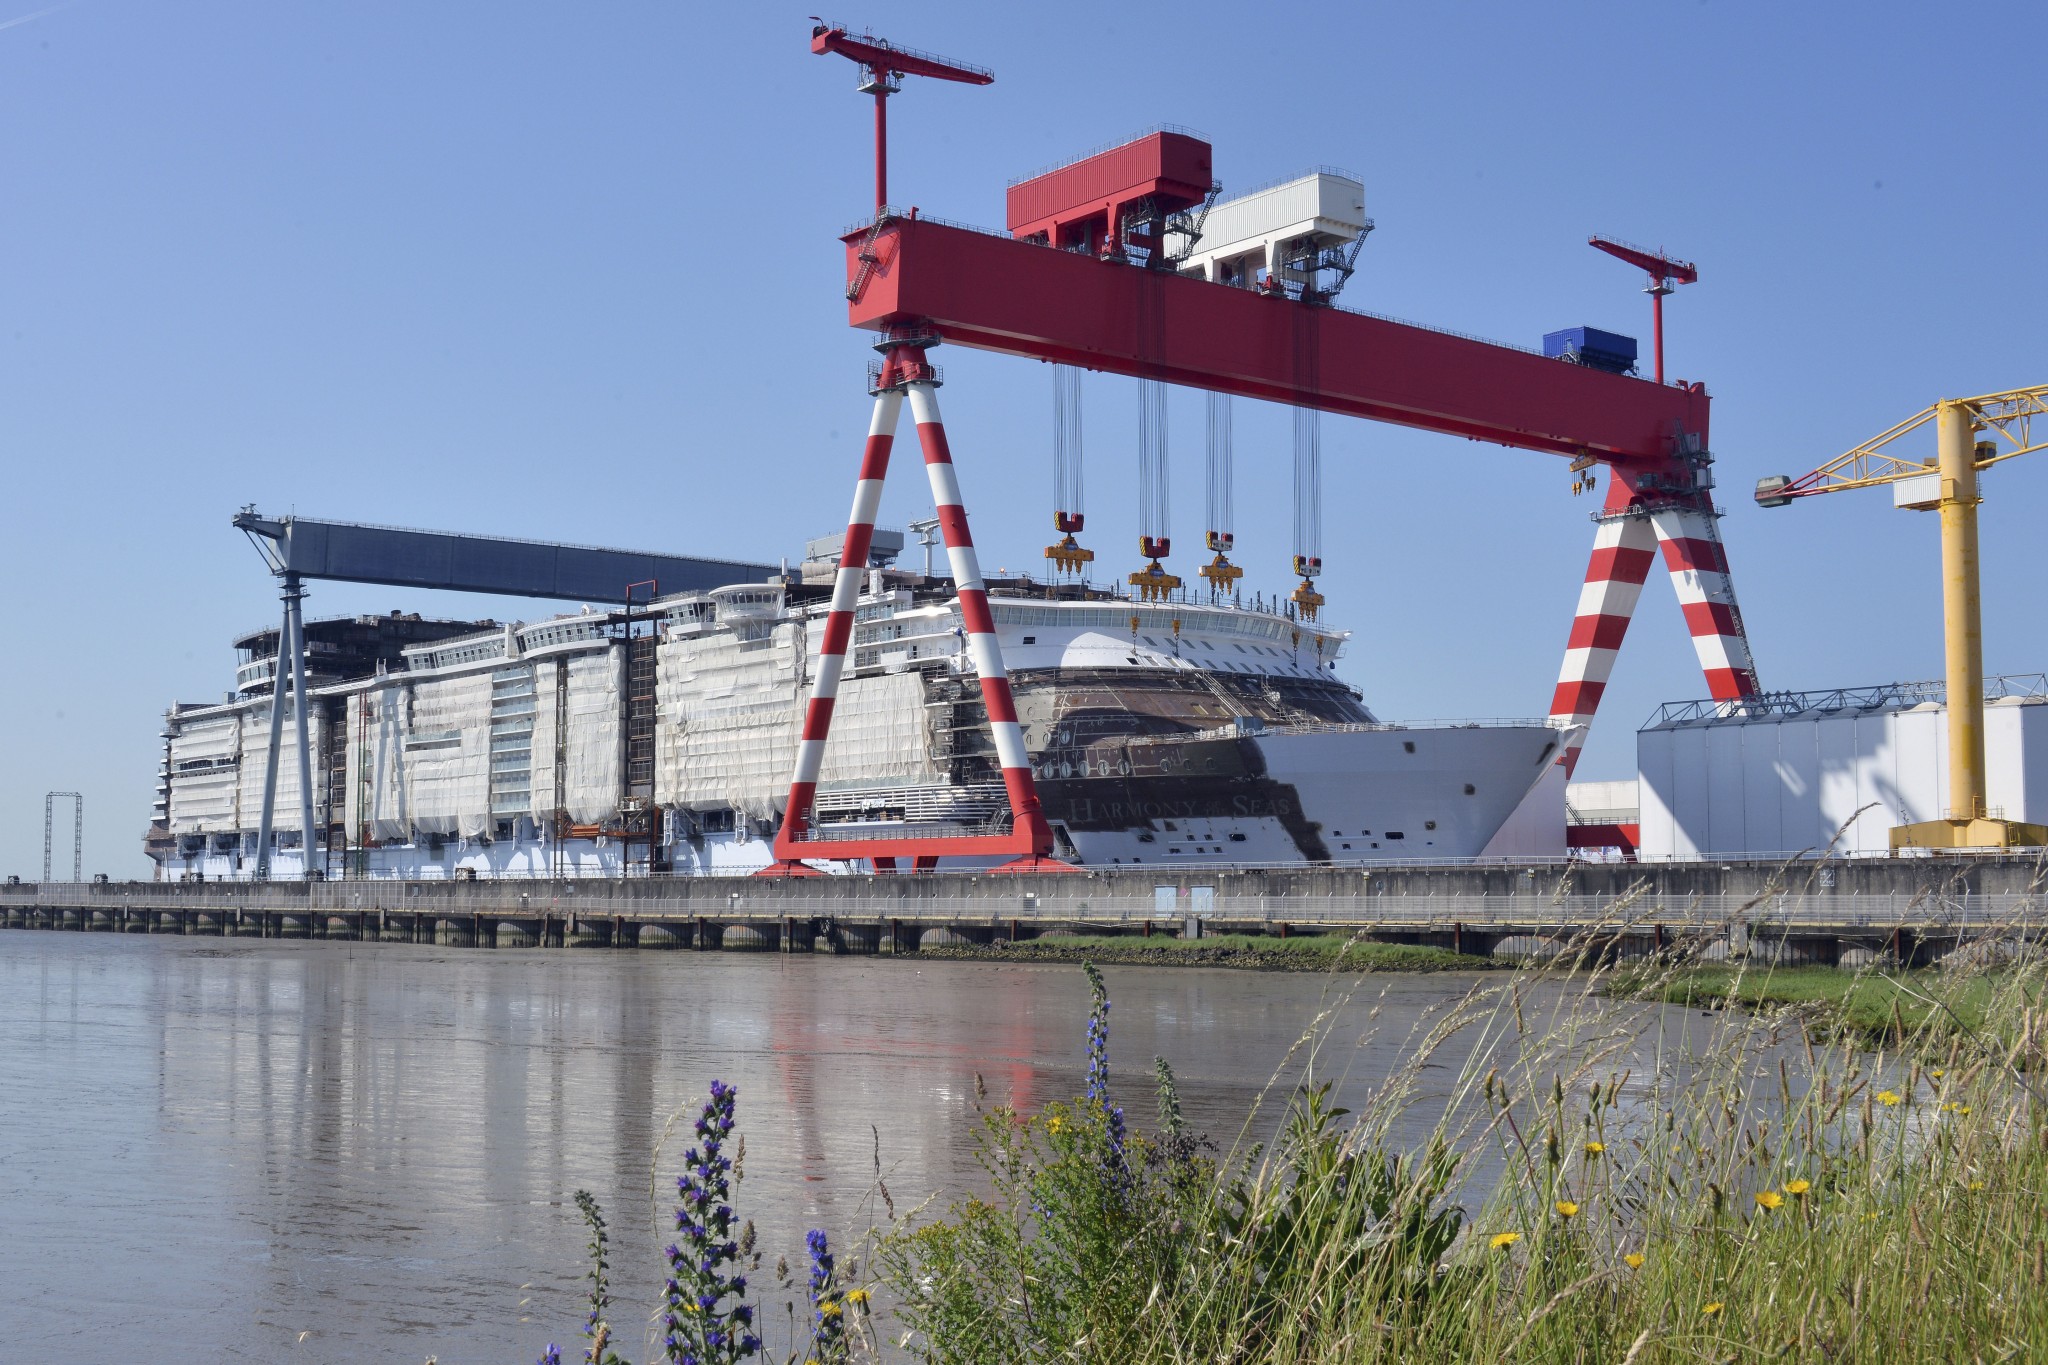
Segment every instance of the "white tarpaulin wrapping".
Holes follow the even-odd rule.
[[[259,829],[267,758],[270,701],[266,698],[240,712],[242,761],[239,766],[237,827],[253,831]],[[295,719],[289,701],[283,722],[273,820],[275,830],[295,830],[299,827],[300,792]],[[309,745],[317,779],[325,738],[325,719],[317,707],[310,716]],[[315,787],[315,820],[320,820],[319,789]]]
[[[170,793],[169,828],[174,834],[203,833],[236,830],[237,765],[241,730],[239,716],[229,714],[191,722],[173,721],[170,748]]]
[[[361,809],[365,786],[365,764],[368,771],[369,837],[379,843],[410,838],[412,809],[405,750],[406,720],[409,711],[408,688],[400,684],[385,686],[349,699],[347,711],[349,730],[348,760],[347,825],[351,843],[361,838],[365,812]]]
[[[576,656],[569,661],[567,709],[568,729],[565,806],[572,824],[603,824],[618,810],[621,785],[622,738],[620,733],[622,652],[615,647],[598,654]],[[546,766],[552,787],[553,744],[551,735]]]
[[[657,802],[703,810],[732,807],[752,819],[772,819],[787,791],[801,716],[799,634],[785,623],[762,637],[746,639],[728,633],[685,637],[661,643],[657,652]]]
[[[561,800],[556,791],[556,746],[558,705],[567,683],[568,659],[557,658],[538,661],[533,665],[536,679],[536,713],[531,745],[530,815],[545,828],[551,828],[555,812]]]
[[[404,759],[410,786],[412,823],[418,831],[473,838],[489,832],[488,808],[490,673],[487,669],[449,677],[423,679],[412,684],[409,726],[404,741]]]
[[[923,680],[915,672],[843,679],[825,750],[820,779],[821,787],[938,783],[943,777],[931,760],[927,739]]]

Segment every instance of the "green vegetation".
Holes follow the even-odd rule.
[[[2036,1089],[2048,1040],[2044,966],[2022,959],[1898,975],[1687,965],[1617,979],[1601,968],[1505,972],[1478,978],[1398,1039],[1400,1063],[1343,1110],[1333,1090],[1365,1041],[1334,1031],[1352,994],[1374,990],[1369,978],[1333,971],[1319,1009],[1228,1146],[1189,1131],[1165,1060],[1139,1086],[1114,1084],[1109,1067],[1110,995],[1092,964],[1085,1094],[1027,1111],[992,1103],[977,1081],[975,1135],[986,1178],[975,1192],[899,1211],[877,1169],[868,1238],[838,1278],[815,1236],[810,1321],[789,1314],[789,1345],[821,1365],[906,1358],[937,1365],[1351,1365],[1355,1362],[2003,1361],[2048,1358],[2048,1091]],[[667,1361],[753,1358],[754,1307],[732,1267],[760,1263],[749,1234],[728,1243],[722,1152],[688,1153],[660,1347]],[[590,1357],[604,1350],[602,1227],[597,1228]],[[716,1088],[698,1132],[730,1133],[729,1093]],[[1856,1031],[1810,1029],[1817,1007],[1883,1025]],[[1707,1012],[1649,1010],[1639,997],[1745,1006]],[[1143,1132],[1121,1102],[1150,1091],[1157,1118]]]
[[[1790,1007],[1825,1029],[1839,1029],[1872,1044],[1902,1042],[1910,1036],[1939,1041],[1954,1031],[1980,1029],[2001,993],[2017,985],[2011,972],[1990,970],[1960,975],[1943,968],[1852,971],[1829,966],[1775,967],[1699,964],[1674,970],[1624,975],[1616,979],[1616,991],[1688,1006]]]
[[[1058,935],[986,946],[951,945],[921,949],[919,956],[955,959],[1081,963],[1087,961],[1115,965],[1219,966],[1268,970],[1369,972],[1374,971],[1422,972],[1488,970],[1500,965],[1493,960],[1426,946],[1384,943],[1336,935],[1297,935],[1284,938],[1269,935],[1219,934],[1188,940],[1166,935]]]
[[[1278,1140],[1219,1153],[1190,1141],[1166,1102],[1154,1134],[1129,1133],[1098,1055],[1107,999],[1090,1021],[1090,1094],[1031,1113],[984,1105],[978,1132],[990,1193],[893,1223],[879,1235],[877,1264],[902,1343],[916,1359],[948,1365],[1086,1360],[1162,1365],[1396,1361],[2010,1360],[2048,1355],[2048,1106],[2029,1089],[2028,1063],[2048,1040],[2037,1012],[2040,970],[2014,966],[1987,974],[1918,972],[1901,988],[1940,1002],[1909,1014],[1905,994],[1883,1002],[1903,1040],[1877,1049],[1808,1040],[1799,1011],[1828,990],[1807,973],[1772,973],[1795,1004],[1753,990],[1748,1009],[1652,1022],[1597,971],[1488,977],[1409,1038],[1405,1063],[1349,1115],[1331,1104],[1327,1076],[1351,1050],[1322,1020],[1277,1074],[1268,1099],[1288,1106]],[[1683,994],[1715,979],[1692,974],[1634,988]]]

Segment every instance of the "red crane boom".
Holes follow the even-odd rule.
[[[1646,271],[1650,281],[1645,291],[1653,297],[1654,373],[1656,383],[1664,383],[1664,362],[1662,305],[1663,297],[1673,291],[1677,285],[1698,282],[1698,271],[1695,265],[1613,239],[1595,235],[1588,239],[1590,245],[1603,252]]]
[[[982,86],[993,83],[993,74],[986,68],[903,47],[867,32],[852,36],[845,27],[814,18],[811,48],[814,54],[838,53],[861,65],[864,75],[858,89],[875,97],[876,206],[878,211],[887,204],[886,97],[900,90],[899,77],[912,75]]]

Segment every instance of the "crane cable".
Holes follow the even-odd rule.
[[[1207,394],[1206,545],[1216,558],[1198,571],[1210,583],[1212,600],[1221,594],[1235,595],[1243,571],[1228,560],[1228,553],[1233,547],[1233,415],[1231,395],[1213,392]]]
[[[1057,571],[1085,576],[1086,567],[1094,558],[1093,552],[1082,547],[1074,536],[1084,527],[1084,466],[1082,372],[1077,366],[1053,365],[1054,400],[1053,498],[1055,506],[1054,524],[1064,539],[1046,548],[1045,555]]]
[[[1166,571],[1159,561],[1170,553],[1170,489],[1168,451],[1167,384],[1162,380],[1142,378],[1138,381],[1139,401],[1139,503],[1140,553],[1149,561],[1146,567],[1127,579],[1145,601],[1162,600],[1181,586],[1181,580]]]
[[[1165,382],[1152,379],[1140,379],[1139,384],[1139,513],[1142,554],[1160,558],[1169,552],[1166,548],[1149,548],[1154,544],[1170,547],[1169,471],[1167,456],[1168,435]]]
[[[1322,574],[1321,548],[1321,411],[1316,407],[1296,405],[1293,411],[1294,496],[1294,571],[1301,579],[1290,599],[1300,620],[1314,622],[1325,599],[1315,588],[1314,579]],[[1298,393],[1313,394],[1320,392],[1319,357],[1321,307],[1303,306],[1295,310],[1293,334],[1295,376]],[[1319,661],[1323,646],[1322,636],[1315,636]]]
[[[1320,452],[1321,414],[1317,409],[1297,407],[1293,410],[1294,462],[1294,538],[1295,572],[1305,578],[1320,570],[1321,500],[1321,463]]]

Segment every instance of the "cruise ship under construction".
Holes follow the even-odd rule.
[[[769,867],[823,633],[841,538],[813,541],[800,569],[621,607],[590,607],[524,625],[395,614],[305,622],[313,849],[306,857],[296,744],[277,745],[276,809],[267,875],[425,879],[745,873]],[[1084,865],[1413,861],[1479,855],[1569,738],[1547,721],[1406,726],[1381,723],[1335,671],[1348,634],[1302,618],[1285,602],[1134,601],[1091,586],[1016,578],[989,582],[991,608],[1057,858]],[[815,826],[823,836],[997,831],[1011,818],[951,580],[897,565],[903,535],[877,531],[816,799]],[[234,691],[222,702],[177,704],[167,713],[157,813],[146,843],[162,879],[248,879],[256,874],[280,628],[239,638]]]

